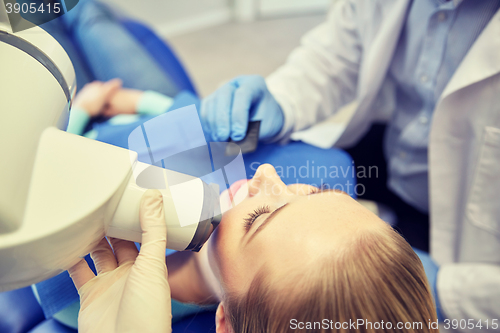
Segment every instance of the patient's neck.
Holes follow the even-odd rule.
[[[197,257],[201,253],[187,252],[177,252],[167,257],[168,281],[170,286],[172,299],[182,302],[188,303],[205,304],[212,304],[220,302],[219,298],[209,284],[204,276]]]

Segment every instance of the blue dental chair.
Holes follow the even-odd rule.
[[[247,175],[251,178],[259,164],[268,163],[284,167],[296,166],[293,174],[288,172],[282,177],[285,183],[306,182],[318,185],[324,184],[323,174],[310,175],[309,171],[314,169],[309,165],[324,166],[330,166],[334,165],[346,168],[353,167],[349,155],[339,150],[325,150],[309,146],[299,142],[295,142],[283,147],[276,145],[261,145],[256,152],[245,155],[245,160]],[[53,318],[46,319],[41,307],[35,297],[30,286],[21,289],[0,293],[0,333],[73,333],[77,331],[65,325]],[[189,98],[195,99],[197,94],[195,88],[181,63],[166,42],[158,37],[153,31],[141,23],[123,17],[121,23],[142,45],[163,70],[174,82],[179,90],[184,92],[185,99],[182,104],[190,104]],[[206,311],[186,317],[173,325],[173,332],[202,333],[215,332],[215,315],[213,311]],[[350,184],[354,186],[355,181],[349,171],[334,181],[340,184]],[[307,177],[301,176],[301,170],[307,170]],[[334,187],[330,180],[329,186]]]

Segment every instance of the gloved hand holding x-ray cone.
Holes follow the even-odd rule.
[[[284,116],[281,107],[269,91],[263,78],[255,75],[239,76],[223,86],[211,95],[204,99],[201,106],[200,116],[204,130],[211,135],[212,140],[217,141],[226,141],[230,138],[235,141],[241,141],[245,136],[249,121],[261,121],[259,139],[266,140],[271,139],[280,133],[284,123]]]
[[[110,239],[113,250],[104,238],[91,253],[98,273],[96,277],[83,258],[79,263],[69,270],[71,276],[80,295],[81,305],[79,316],[79,332],[171,332],[171,310],[170,289],[167,279],[168,274],[165,259],[166,238],[167,232],[163,208],[163,199],[161,193],[156,190],[148,190],[142,198],[140,210],[140,220],[142,231],[142,244],[139,254],[133,242],[114,239]]]

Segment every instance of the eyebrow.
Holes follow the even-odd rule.
[[[345,192],[337,189],[331,188],[333,189],[319,189],[319,191],[308,194],[307,196],[318,194],[329,192],[334,192],[338,194],[350,195]]]
[[[250,237],[248,241],[249,242],[253,239],[255,235],[269,224],[277,215],[282,209],[290,205],[287,203],[273,211],[264,221],[256,230]]]

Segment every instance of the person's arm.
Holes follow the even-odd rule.
[[[291,132],[304,129],[324,119],[333,114],[341,107],[356,99],[358,76],[362,52],[360,41],[357,28],[359,21],[355,1],[341,0],[336,3],[329,13],[327,21],[312,30],[302,38],[301,45],[291,53],[286,63],[267,78],[266,82],[269,90],[282,108],[285,118],[284,125],[277,139],[285,137]]]
[[[487,332],[500,332],[500,265],[480,263],[454,263],[452,264],[445,264],[440,267],[437,277],[437,292],[441,309],[445,318],[443,325],[445,328],[456,329],[461,332],[470,332],[474,331]],[[473,329],[470,328],[472,323],[475,325]],[[458,321],[458,327],[454,326]],[[463,326],[466,321],[466,328]],[[462,319],[462,327],[460,322]]]
[[[121,114],[133,114],[160,115],[167,111],[169,107],[173,104],[173,99],[157,92],[151,91],[142,91],[134,89],[120,89],[111,97],[103,113],[104,116],[111,117]]]
[[[137,113],[142,114],[154,115],[158,115],[162,114],[167,111],[169,107],[173,104],[173,98],[167,96],[153,91],[145,91],[142,96],[138,104],[137,109]]]
[[[69,120],[67,128],[67,132],[78,135],[82,135],[84,130],[91,118],[100,115],[109,100],[121,87],[122,81],[117,79],[106,82],[95,81],[84,86],[74,99],[72,107],[70,111]]]
[[[286,141],[292,132],[304,129],[332,115],[343,106],[354,100],[357,94],[357,83],[362,51],[357,29],[361,19],[357,17],[356,0],[339,0],[332,10],[327,21],[303,37],[302,45],[293,52],[286,63],[267,78],[267,82],[259,76],[240,76],[228,82],[203,100],[201,104],[200,117],[204,131],[214,141],[226,141],[230,138],[235,141],[240,141],[245,137],[249,121],[260,121],[259,140],[265,142]]]

